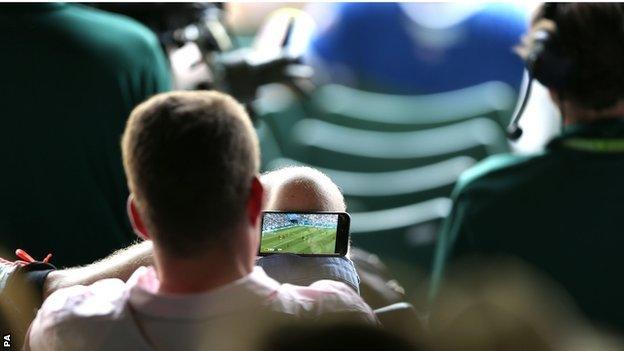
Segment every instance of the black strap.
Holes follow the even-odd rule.
[[[43,285],[48,274],[56,268],[53,265],[40,262],[35,262],[22,266],[9,267],[3,270],[1,277],[4,281],[0,282],[0,313],[0,326],[3,334],[11,334],[11,345],[12,349],[21,349],[27,333],[30,324],[34,318],[38,309],[43,301]]]

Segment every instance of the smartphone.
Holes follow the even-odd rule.
[[[284,253],[296,254],[303,256],[344,256],[348,252],[350,217],[347,212],[298,212],[264,211],[262,215],[261,236],[259,251],[259,256]]]

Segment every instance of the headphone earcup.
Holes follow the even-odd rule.
[[[533,77],[546,87],[557,90],[561,90],[565,85],[568,76],[572,69],[572,61],[563,55],[556,35],[546,30],[542,30],[535,33],[534,43],[531,51],[527,56],[525,63],[527,68]]]

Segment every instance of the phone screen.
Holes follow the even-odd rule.
[[[340,255],[343,250],[339,247],[342,241],[342,228],[344,220],[340,220],[347,214],[335,213],[308,213],[286,212],[263,212],[260,250],[260,254],[290,253],[304,255]]]

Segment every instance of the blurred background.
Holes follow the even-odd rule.
[[[422,284],[430,268],[436,234],[451,205],[449,198],[455,182],[462,172],[487,156],[503,152],[530,152],[539,150],[559,130],[559,119],[545,89],[536,82],[522,125],[525,131],[523,138],[511,145],[505,137],[505,131],[522,89],[525,68],[513,50],[527,29],[531,14],[539,3],[531,1],[520,3],[289,3],[165,4],[94,4],[99,8],[128,15],[144,23],[158,35],[171,67],[174,89],[214,88],[229,92],[245,104],[250,112],[260,137],[262,154],[262,169],[266,171],[287,165],[308,165],[318,168],[334,180],[344,192],[352,219],[352,240],[354,245],[374,253],[385,262],[409,292]]]
[[[360,274],[362,295],[384,323],[414,337],[419,320],[406,323],[404,317],[394,319],[390,305],[407,302],[402,309],[423,309],[437,234],[451,207],[451,194],[460,174],[487,156],[505,152],[526,153],[540,151],[560,129],[560,118],[545,88],[536,81],[520,125],[525,132],[517,142],[509,143],[505,132],[527,81],[522,61],[513,51],[526,32],[537,1],[516,2],[392,3],[101,3],[68,4],[74,10],[79,7],[112,28],[121,27],[122,19],[92,8],[129,16],[150,29],[127,22],[125,30],[108,37],[91,28],[88,41],[77,24],[51,19],[47,22],[32,16],[39,27],[56,29],[37,33],[36,26],[24,26],[27,12],[37,14],[43,4],[30,7],[4,6],[1,40],[19,53],[4,66],[20,68],[8,71],[3,98],[7,109],[2,148],[8,155],[0,184],[5,203],[0,203],[0,239],[5,250],[22,247],[43,258],[51,247],[58,254],[53,261],[60,267],[87,264],[135,241],[125,215],[127,194],[118,141],[128,112],[140,101],[158,92],[173,89],[215,89],[229,93],[245,104],[260,138],[263,172],[289,165],[307,165],[319,169],[336,182],[344,193],[351,218],[352,258]],[[460,273],[448,295],[440,297],[442,308],[430,324],[432,343],[449,350],[459,348],[443,343],[457,341],[463,350],[485,350],[484,341],[498,346],[498,333],[515,346],[496,350],[552,350],[524,344],[520,341],[541,343],[540,335],[560,334],[572,304],[566,295],[513,262],[510,267],[486,267],[483,277]],[[132,55],[142,68],[146,56],[141,45],[153,42],[157,52],[152,66],[166,66],[161,80],[133,67],[131,74],[125,71]],[[94,39],[100,40],[86,59],[78,54]],[[140,46],[132,47],[126,33],[135,33]],[[72,40],[66,47],[49,38]],[[495,282],[477,288],[480,280]],[[508,330],[523,332],[508,337]],[[76,23],[87,17],[80,12]],[[74,79],[75,91],[68,88]]]

